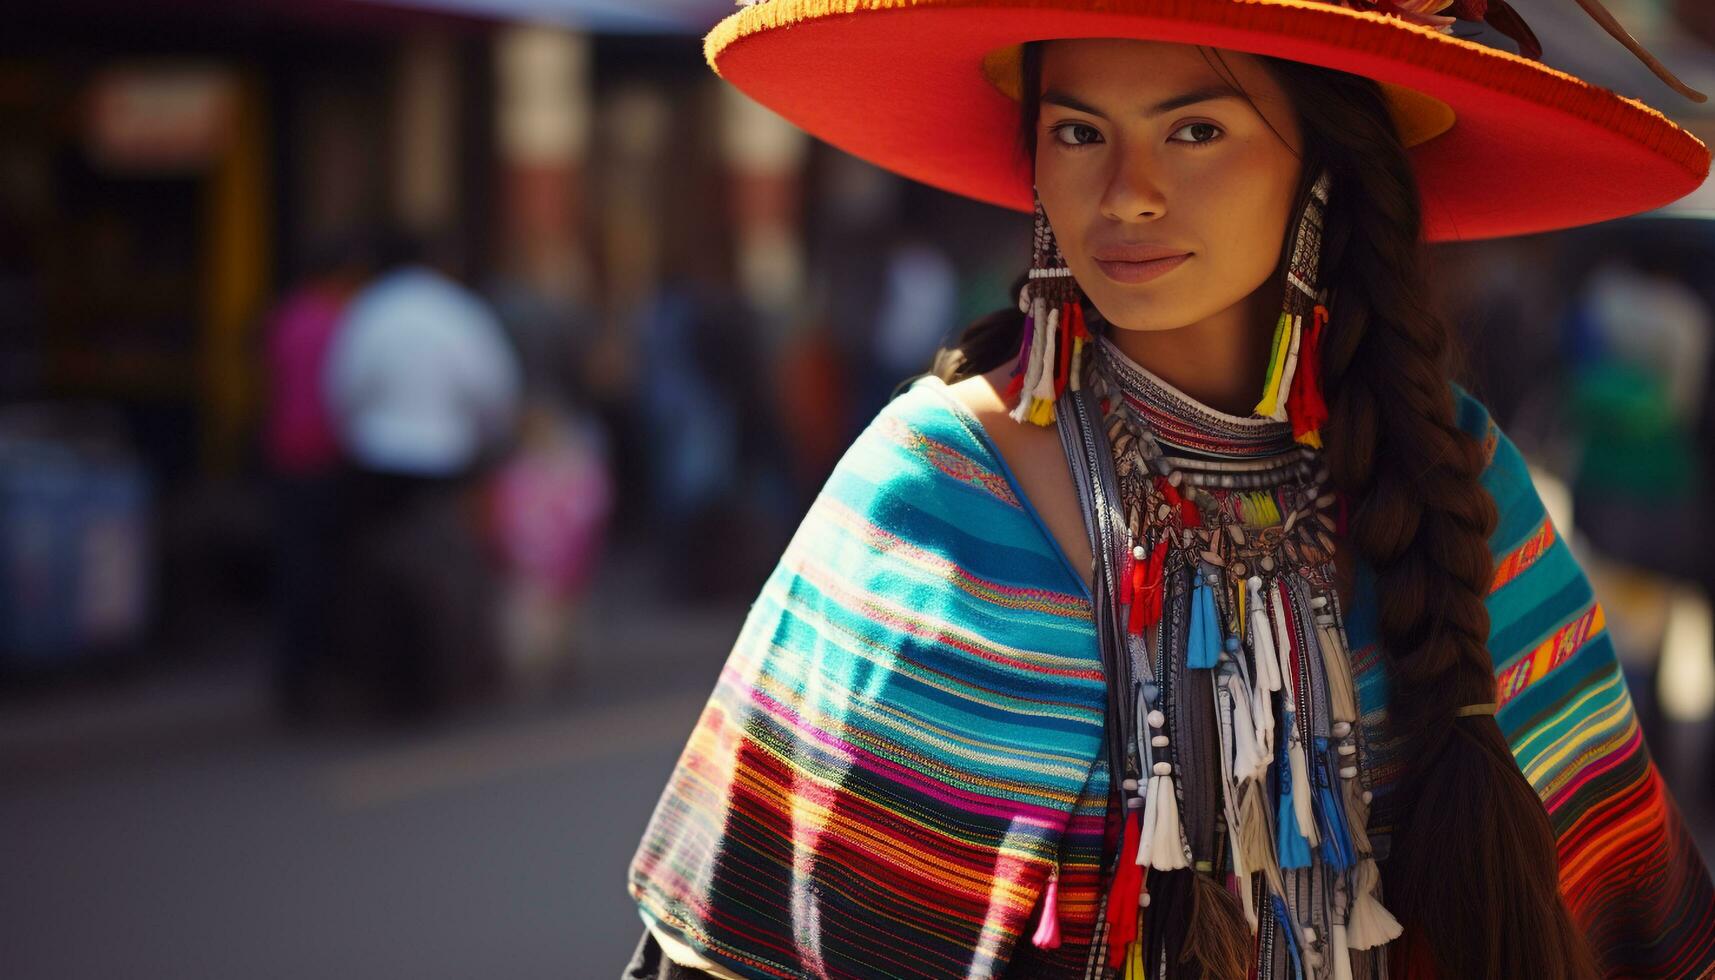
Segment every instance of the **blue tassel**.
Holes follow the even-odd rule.
[[[1218,664],[1223,642],[1223,626],[1215,603],[1213,586],[1207,586],[1204,590],[1203,600],[1205,604],[1204,620],[1206,632],[1206,647],[1205,658],[1207,662],[1206,666],[1213,668]]]
[[[1316,788],[1316,798],[1313,802],[1317,817],[1321,839],[1319,846],[1324,861],[1336,870],[1344,871],[1353,866],[1357,860],[1343,803],[1334,788],[1335,782],[1330,772],[1327,739],[1313,738],[1314,756],[1314,781]]]
[[[1214,613],[1211,590],[1199,573],[1195,578],[1195,583],[1191,605],[1191,618],[1186,666],[1193,669],[1216,667],[1218,659],[1218,641],[1215,635]]]
[[[1285,754],[1286,739],[1282,738],[1280,744],[1282,749],[1277,763],[1281,777],[1277,811],[1277,851],[1279,867],[1283,869],[1296,868],[1307,868],[1312,864],[1308,841],[1298,826],[1293,806],[1292,781],[1287,775],[1289,762]],[[1290,731],[1291,713],[1287,713],[1282,731]]]
[[[1278,894],[1270,894],[1273,911],[1279,925],[1280,937],[1289,952],[1289,957],[1293,980],[1301,980],[1304,976],[1303,966],[1300,960],[1299,944],[1292,921],[1283,899]]]

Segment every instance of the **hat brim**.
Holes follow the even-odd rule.
[[[1087,0],[764,0],[728,16],[705,36],[705,54],[713,70],[745,93],[818,138],[881,167],[947,191],[1025,212],[1032,208],[1030,167],[1017,153],[1017,102],[1002,93],[984,70],[985,57],[1030,39],[1113,37],[1202,45],[1305,62],[1359,74],[1450,107],[1453,124],[1409,149],[1422,199],[1428,240],[1472,240],[1564,228],[1635,214],[1669,203],[1697,188],[1710,171],[1710,149],[1655,109],[1531,60],[1382,14],[1360,12],[1314,0],[1110,0],[1093,10]],[[1389,97],[1399,121],[1401,99]]]

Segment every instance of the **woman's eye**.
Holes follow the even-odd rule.
[[[1215,141],[1220,137],[1221,131],[1219,127],[1210,123],[1200,122],[1186,125],[1175,131],[1174,136],[1183,133],[1190,132],[1194,134],[1191,138],[1177,141],[1190,143],[1194,145],[1206,145]]]
[[[1083,123],[1074,122],[1057,125],[1052,129],[1058,141],[1064,145],[1073,146],[1078,146],[1099,140],[1101,134],[1094,127]],[[1066,138],[1068,133],[1072,134],[1071,139]]]

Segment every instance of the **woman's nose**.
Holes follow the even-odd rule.
[[[1101,203],[1103,216],[1118,221],[1153,220],[1161,217],[1165,212],[1165,193],[1156,175],[1155,164],[1145,153],[1132,152],[1118,155]]]

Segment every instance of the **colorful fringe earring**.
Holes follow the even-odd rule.
[[[1325,169],[1317,177],[1295,227],[1292,250],[1287,269],[1288,286],[1283,309],[1274,332],[1262,397],[1255,408],[1255,414],[1281,421],[1292,420],[1295,441],[1312,447],[1321,448],[1319,428],[1327,416],[1317,371],[1322,331],[1328,318],[1324,295],[1319,295],[1317,287],[1321,257],[1323,228],[1332,182],[1331,174]],[[1311,326],[1305,330],[1304,317],[1311,317]]]
[[[1029,278],[1020,294],[1019,307],[1025,318],[1020,351],[1005,397],[1017,397],[1017,403],[1009,414],[1015,421],[1047,426],[1055,421],[1054,406],[1063,390],[1080,391],[1086,346],[1090,338],[1075,283],[1056,242],[1039,198],[1035,201],[1032,255]]]

